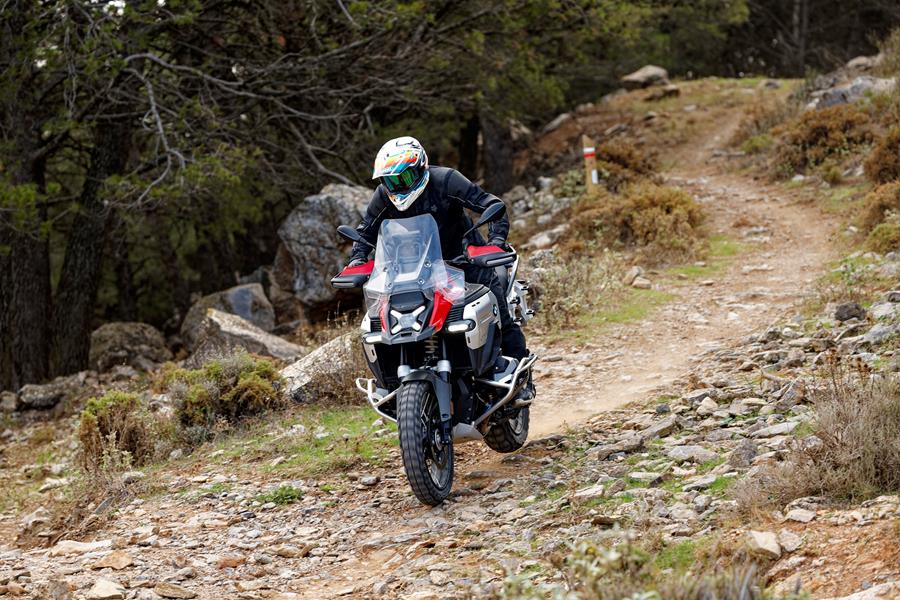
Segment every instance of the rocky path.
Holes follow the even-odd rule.
[[[0,551],[0,592],[37,598],[131,599],[186,598],[220,599],[379,598],[435,599],[489,595],[508,574],[540,570],[549,555],[573,541],[607,535],[612,523],[628,524],[672,544],[711,535],[728,503],[721,492],[721,483],[784,451],[787,434],[808,419],[808,412],[786,403],[784,386],[747,384],[741,369],[772,344],[792,344],[795,365],[814,360],[816,343],[796,344],[800,328],[771,339],[755,335],[776,321],[787,322],[834,256],[830,242],[837,224],[780,186],[768,185],[729,171],[729,164],[712,160],[724,133],[704,140],[667,174],[668,183],[688,189],[706,208],[712,232],[737,253],[714,257],[691,273],[648,273],[655,290],[673,296],[642,321],[609,326],[591,343],[539,346],[538,399],[532,410],[532,442],[521,452],[502,457],[475,443],[457,447],[457,486],[449,502],[432,509],[421,506],[409,493],[396,452],[383,468],[364,475],[335,473],[314,480],[276,481],[264,471],[242,468],[237,475],[225,464],[208,464],[158,476],[159,493],[129,502],[111,519],[99,518],[85,529],[85,543],[63,542],[50,549]],[[829,511],[809,502],[786,508],[808,524],[786,518],[760,539],[779,556],[769,556],[773,582],[801,574],[818,597],[850,593],[866,585],[894,593],[900,555],[895,538],[900,500],[889,496],[852,511]],[[284,506],[256,501],[259,493],[287,484],[303,495]],[[826,550],[835,539],[866,540],[852,558],[831,561]],[[665,410],[623,408],[628,402],[666,396]],[[857,325],[827,333],[838,339]],[[559,435],[571,426],[579,428],[575,434]],[[682,386],[689,373],[698,381]],[[809,555],[791,554],[803,546]]]

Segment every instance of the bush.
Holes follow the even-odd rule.
[[[765,152],[774,146],[775,142],[771,135],[768,133],[764,133],[746,139],[740,146],[741,150],[748,154],[760,154]]]
[[[883,254],[894,251],[900,251],[900,219],[894,218],[889,221],[880,224],[874,228],[867,238],[866,243],[868,249]]]
[[[892,127],[882,140],[877,144],[864,163],[865,175],[875,183],[885,183],[900,179],[900,126]]]
[[[862,230],[867,233],[871,232],[880,224],[884,222],[890,214],[900,214],[900,182],[881,185],[867,195],[865,199],[860,222]]]
[[[844,104],[806,112],[787,124],[774,130],[780,139],[774,160],[774,167],[777,174],[783,176],[820,164],[830,158],[844,156],[860,145],[871,141],[872,135],[869,127],[870,117],[853,104]]]
[[[739,147],[746,152],[752,154],[767,150],[772,146],[773,142],[770,132],[774,128],[795,116],[799,108],[798,104],[779,101],[772,103],[758,101],[745,110],[745,115],[732,137],[730,141],[731,145]]]
[[[184,429],[199,428],[198,433],[209,432],[211,427],[221,420],[232,424],[247,416],[257,415],[282,405],[284,401],[280,392],[281,378],[273,363],[267,360],[253,357],[245,352],[228,357],[210,361],[198,369],[179,369],[169,367],[163,370],[159,378],[159,385],[166,390],[175,403],[178,421]],[[201,437],[190,434],[189,438]]]
[[[703,211],[688,193],[678,189],[649,183],[628,186],[621,195],[597,193],[585,197],[576,205],[570,225],[569,250],[579,250],[587,244],[598,241],[608,246],[637,249],[646,263],[652,264],[689,259],[695,255],[701,246]]]
[[[636,182],[653,174],[655,167],[654,161],[635,146],[622,140],[611,140],[600,144],[597,148],[597,169],[607,189],[613,192],[621,190],[625,185]]]
[[[616,273],[620,271],[610,254],[604,254],[601,258],[579,259],[568,262],[556,259],[546,262],[530,276],[533,289],[538,305],[538,323],[553,331],[575,325],[579,317],[603,300],[607,294],[617,283]]]
[[[886,38],[879,43],[879,48],[882,55],[882,61],[878,68],[881,75],[889,77],[900,75],[900,27],[892,31]]]
[[[856,501],[884,494],[896,494],[900,489],[900,383],[873,379],[864,368],[855,374],[836,364],[824,386],[812,394],[815,412],[812,436],[797,442],[785,461],[761,470],[756,477],[738,482],[732,489],[740,508],[745,512],[771,506],[782,507],[791,500],[806,496],[822,496],[842,501]]]
[[[79,439],[82,451],[81,455],[83,467],[89,472],[97,472],[113,458],[119,462],[118,453],[127,453],[128,457],[125,461],[138,465],[146,463],[154,454],[154,436],[146,414],[137,395],[113,390],[102,397],[89,399],[81,415],[79,430]]]

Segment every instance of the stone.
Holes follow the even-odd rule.
[[[816,517],[816,511],[800,508],[791,509],[785,516],[785,520],[789,520],[804,523],[808,523]]]
[[[872,586],[868,588],[845,596],[829,598],[825,600],[886,600],[895,599],[900,596],[900,582],[895,581]]]
[[[0,394],[0,412],[5,413],[11,413],[16,411],[19,407],[18,395],[16,393],[9,391],[2,391]]]
[[[604,489],[605,489],[603,484],[599,484],[584,488],[583,488],[575,492],[572,500],[586,502],[596,499],[603,498],[605,494]]]
[[[657,438],[668,436],[680,427],[679,422],[677,417],[673,415],[664,419],[642,431],[640,435],[641,441],[645,443],[646,441]]]
[[[727,460],[728,465],[735,468],[748,468],[752,465],[753,459],[757,456],[758,450],[757,445],[750,439],[744,438],[739,443],[729,454]]]
[[[110,549],[112,545],[112,540],[101,540],[93,542],[80,542],[73,540],[62,540],[52,547],[49,552],[51,557],[61,556],[73,554],[83,554],[96,551]]]
[[[155,593],[164,598],[179,600],[189,600],[198,597],[196,593],[186,588],[172,583],[160,582],[152,589]]]
[[[712,414],[718,410],[718,405],[716,401],[709,397],[706,397],[701,401],[696,410],[697,414],[701,416],[707,416]]]
[[[126,485],[138,482],[146,477],[145,473],[141,471],[127,471],[122,474],[122,482]]]
[[[697,463],[702,463],[714,460],[718,457],[717,453],[697,445],[687,445],[685,446],[677,446],[669,450],[665,455],[679,463],[689,461]]]
[[[878,78],[870,76],[860,76],[848,82],[817,90],[811,93],[812,101],[807,105],[807,109],[814,109],[823,108],[840,104],[851,103],[870,95],[887,94],[891,93],[897,86],[895,78]]]
[[[29,531],[37,526],[46,524],[51,521],[52,515],[49,510],[43,507],[36,508],[36,510],[29,514],[24,516],[22,520],[22,527],[25,532]]]
[[[162,333],[149,324],[136,322],[110,322],[101,326],[91,334],[89,361],[91,368],[99,372],[106,372],[116,366],[127,365],[139,371],[149,371],[157,364],[172,360],[173,356],[167,347]]]
[[[717,475],[709,473],[690,480],[682,487],[682,491],[687,492],[701,490],[708,488],[718,479]]]
[[[567,112],[566,113],[562,113],[553,119],[542,128],[542,133],[546,134],[555,130],[568,121],[572,119],[572,114]]]
[[[623,283],[629,286],[639,277],[640,277],[644,274],[644,270],[639,266],[632,266],[628,270],[623,277]]]
[[[85,598],[88,600],[120,600],[125,598],[126,589],[121,584],[104,578],[99,578],[87,592]]]
[[[758,430],[753,433],[751,437],[758,438],[762,438],[771,437],[779,435],[785,435],[790,433],[799,426],[799,422],[795,421],[790,421],[788,422],[778,423]]]
[[[633,89],[644,88],[656,85],[669,85],[668,72],[664,68],[653,65],[645,65],[645,66],[633,72],[622,77],[621,82],[626,89]]]
[[[308,310],[327,311],[343,298],[352,298],[352,294],[332,288],[329,280],[340,271],[350,256],[351,244],[334,233],[339,225],[356,226],[361,220],[373,193],[371,189],[361,186],[341,184],[328,184],[317,194],[308,196],[298,203],[278,229],[281,245],[276,255],[273,273],[274,280],[278,287],[293,295],[299,303]]]
[[[663,474],[656,472],[645,472],[637,471],[628,473],[628,478],[648,485],[652,485],[661,481]]]
[[[304,402],[315,400],[325,394],[335,395],[346,393],[357,394],[352,382],[353,378],[363,376],[365,372],[365,365],[358,333],[353,332],[337,337],[282,370],[281,375],[286,379],[288,393],[295,401]],[[337,399],[350,400],[353,398],[344,397]]]
[[[750,553],[764,558],[773,559],[778,559],[781,555],[781,548],[776,534],[772,532],[751,531],[746,534],[746,543]]]
[[[835,320],[842,322],[855,318],[862,320],[866,320],[867,313],[865,309],[859,304],[855,302],[851,302],[838,305],[835,310],[834,315]]]
[[[803,542],[802,538],[798,535],[787,529],[782,529],[778,535],[778,541],[781,549],[788,553],[793,552],[800,548]]]
[[[46,384],[28,384],[20,388],[18,398],[18,406],[20,410],[27,409],[51,409],[64,399],[72,397],[84,389],[84,377],[81,373],[75,375],[59,377]]]
[[[900,312],[900,304],[884,301],[880,301],[873,304],[870,308],[870,313],[873,319],[878,320],[893,320]]]
[[[869,330],[862,338],[862,343],[873,345],[878,345],[892,337],[897,333],[898,326],[881,323],[878,323]]]
[[[264,331],[238,316],[210,308],[202,322],[193,360],[199,364],[207,356],[221,355],[224,351],[235,350],[244,350],[252,353],[284,360],[293,360],[303,353],[303,348]]]
[[[379,481],[379,476],[367,475],[369,476],[364,476],[359,479],[359,483],[364,486],[369,487],[375,486]]]
[[[259,282],[237,286],[205,296],[193,304],[189,310],[181,326],[181,336],[188,350],[195,351],[203,339],[203,322],[207,316],[210,309],[237,316],[243,320],[266,332],[271,332],[275,326],[275,315],[273,307]]]
[[[662,86],[649,93],[644,99],[649,102],[659,101],[664,99],[676,97],[680,96],[681,91],[679,86],[670,83]]]
[[[116,570],[120,570],[128,567],[134,564],[134,558],[129,554],[122,550],[116,550],[96,561],[91,568],[97,569],[110,568]]]
[[[631,282],[631,287],[638,289],[652,289],[652,282],[648,279],[644,277],[637,277]]]
[[[219,557],[217,561],[217,568],[221,569],[230,568],[236,568],[242,565],[246,562],[246,557],[239,555],[227,555]]]

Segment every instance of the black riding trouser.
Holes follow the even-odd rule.
[[[487,268],[470,265],[465,270],[465,277],[468,282],[481,284],[487,286],[496,297],[500,313],[502,334],[501,343],[501,354],[512,358],[521,359],[528,355],[525,337],[519,325],[513,322],[510,314],[506,296],[506,291],[493,268]]]

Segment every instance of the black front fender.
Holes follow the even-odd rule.
[[[423,381],[431,384],[437,397],[442,421],[447,422],[451,420],[451,384],[443,379],[436,372],[426,369],[420,369],[411,372],[402,380],[401,385],[405,385],[406,383]]]

